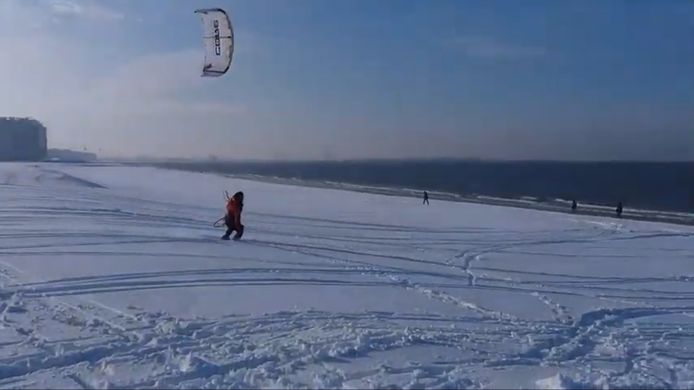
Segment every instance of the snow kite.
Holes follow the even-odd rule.
[[[217,8],[210,8],[208,9],[199,9],[194,12],[201,16],[203,27],[203,38],[205,53],[202,73],[202,77],[218,77],[224,75],[229,68],[232,60],[234,48],[234,37],[233,28],[227,14],[224,10]]]

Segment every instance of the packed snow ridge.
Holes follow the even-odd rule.
[[[247,181],[208,174],[119,166],[28,164],[4,164],[0,166],[0,388],[280,388],[628,388],[693,388],[694,376],[694,227],[681,226],[434,200],[426,207],[417,199]],[[211,226],[224,211],[223,191],[245,191],[244,238],[236,243],[219,240],[223,232]]]

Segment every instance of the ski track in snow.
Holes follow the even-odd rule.
[[[429,207],[418,207],[418,200],[294,187],[146,168],[0,164],[0,388],[108,388],[386,387],[413,388],[547,387],[551,388],[618,387],[694,388],[694,250],[694,228],[556,214],[459,203],[435,202]],[[221,189],[247,188],[246,234],[240,242],[222,242],[211,224],[220,215]],[[296,212],[284,202],[300,202]]]

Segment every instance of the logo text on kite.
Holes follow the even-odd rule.
[[[215,53],[217,56],[221,55],[221,54],[220,33],[218,20],[214,20],[213,24],[214,30],[214,35]]]
[[[196,9],[195,13],[200,15],[203,29],[203,34],[204,62],[202,68],[202,77],[218,77],[224,75],[228,70],[231,64],[234,50],[234,36],[233,27],[227,14],[223,9],[217,8],[210,8],[208,9]]]

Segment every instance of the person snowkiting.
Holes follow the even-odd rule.
[[[244,196],[243,192],[239,191],[234,194],[233,197],[229,198],[227,193],[226,214],[224,218],[224,221],[227,228],[226,232],[221,238],[224,240],[229,240],[232,233],[235,231],[236,233],[232,239],[237,240],[242,237],[244,230],[244,226],[241,222],[241,215],[243,208],[243,204]]]

